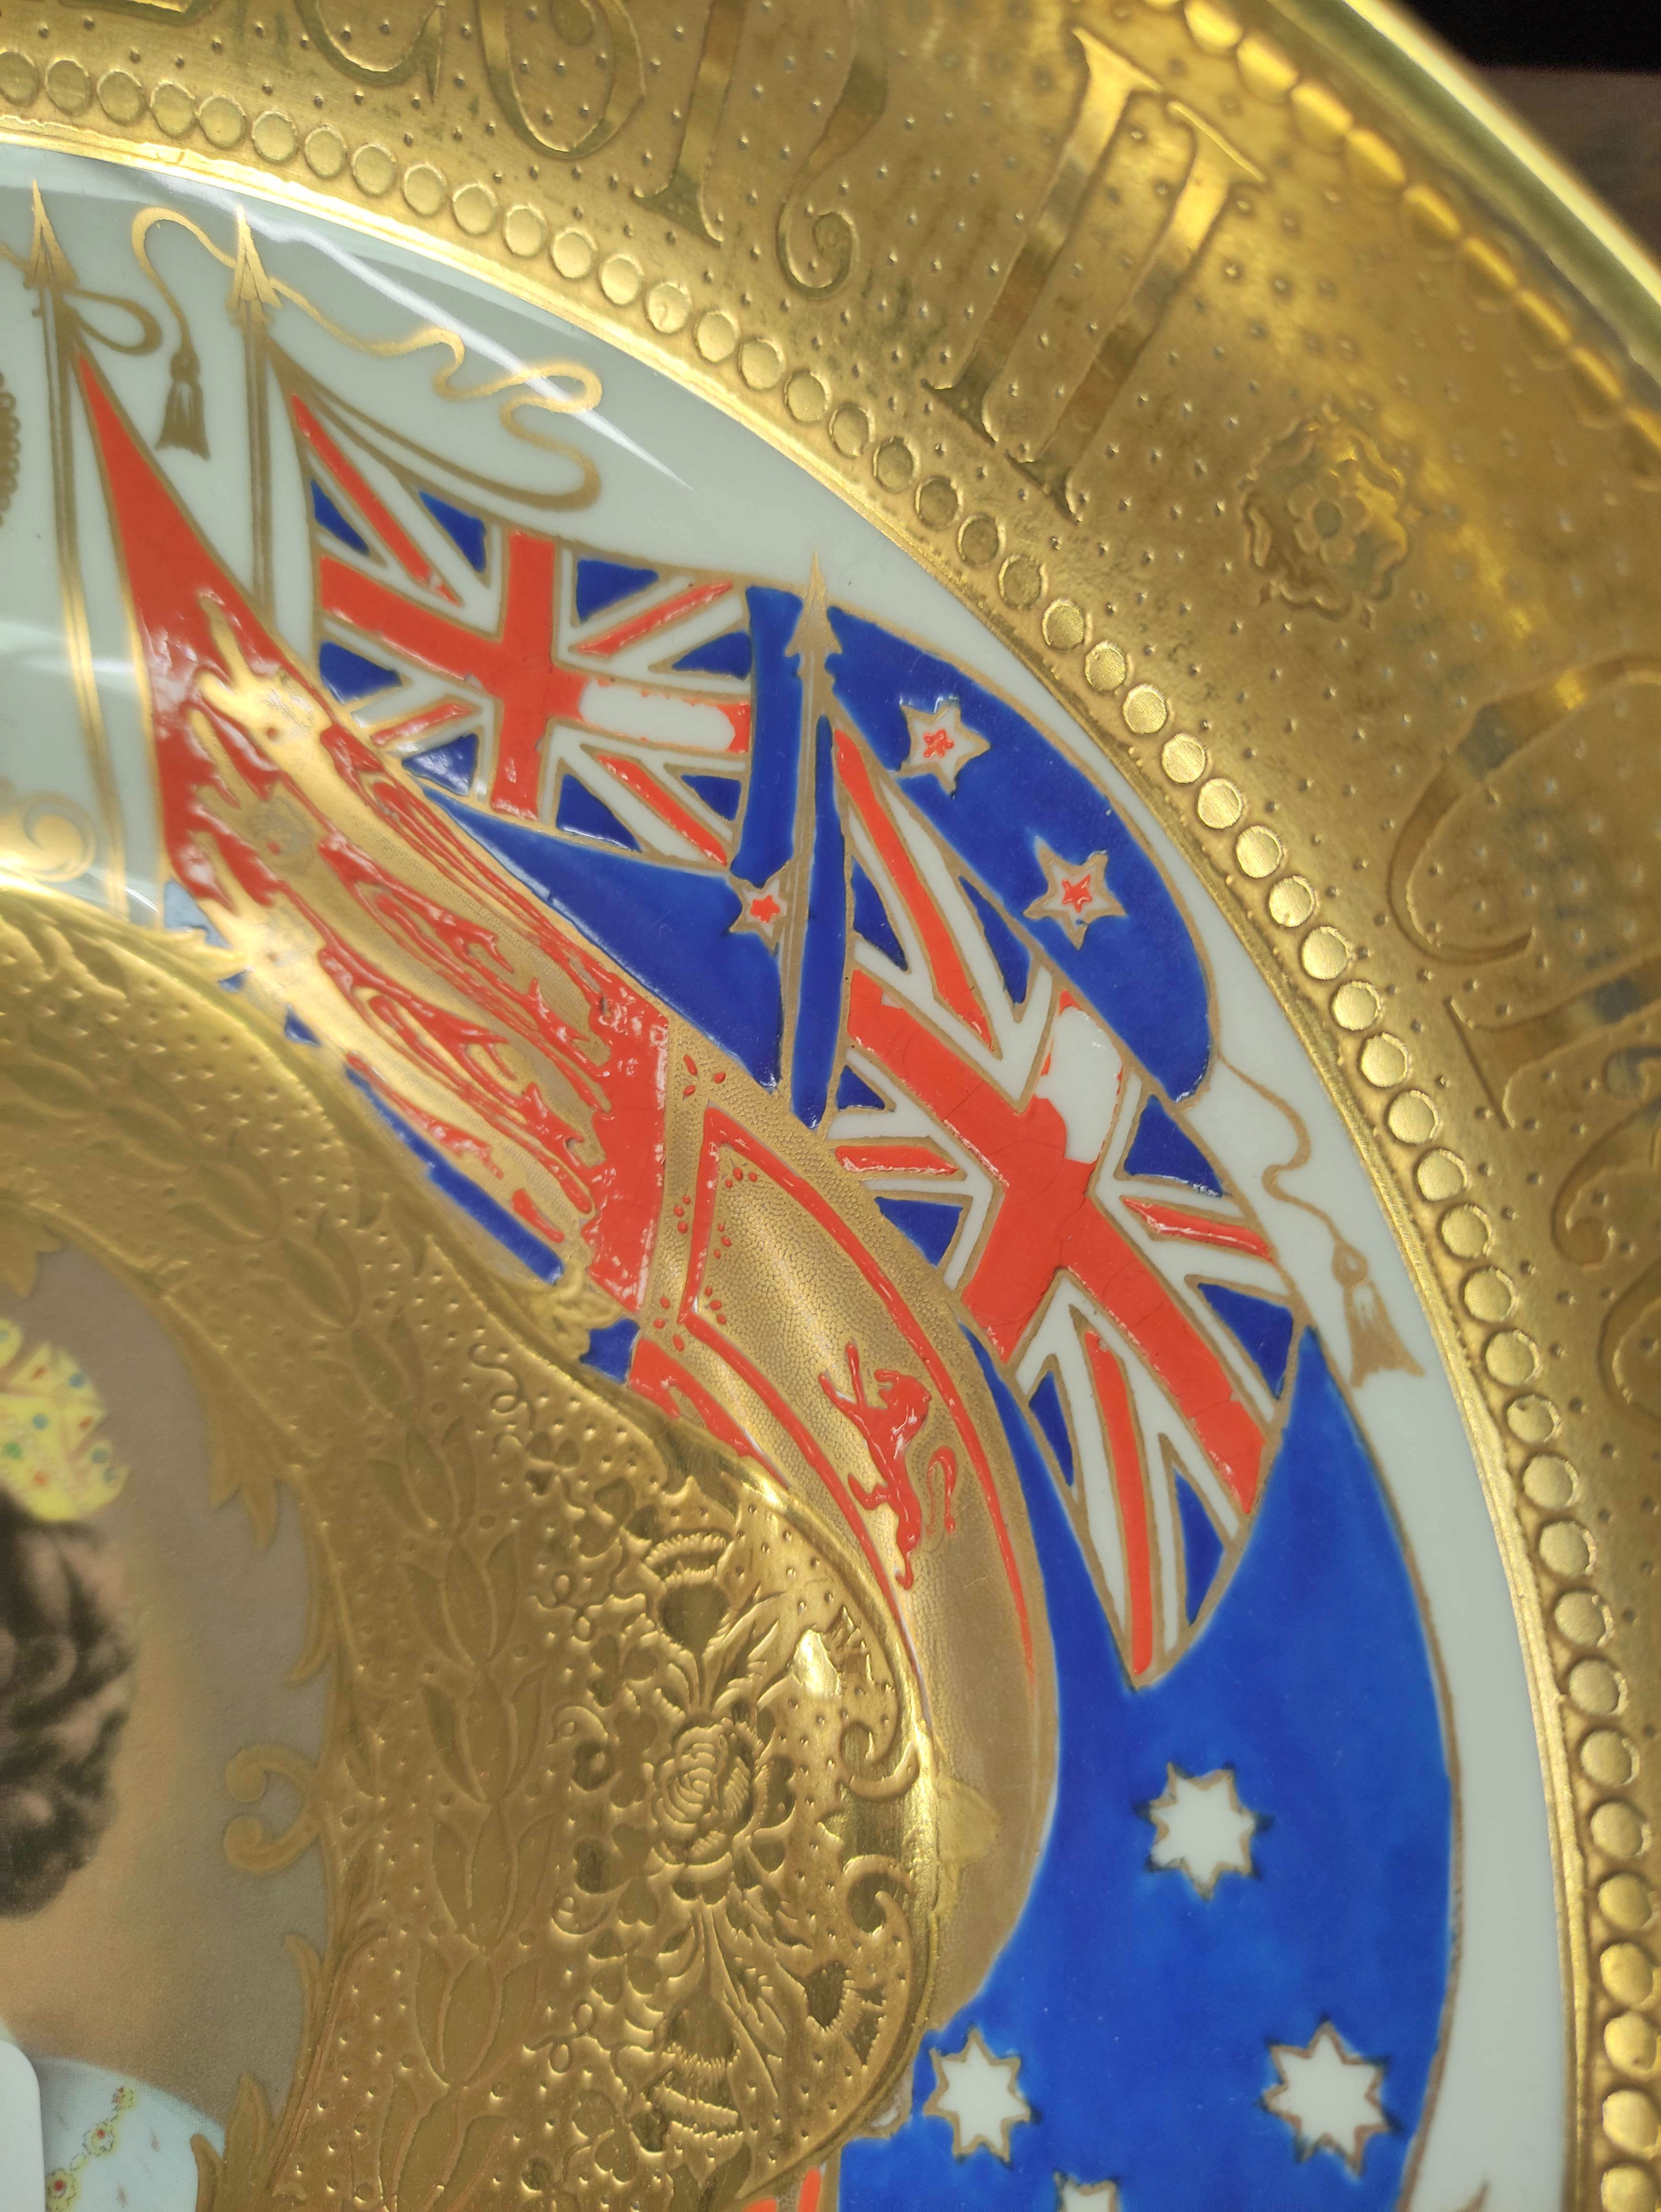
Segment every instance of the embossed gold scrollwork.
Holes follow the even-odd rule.
[[[19,794],[10,783],[0,778],[0,879],[9,873],[46,884],[70,884],[85,873],[94,860],[97,841],[94,824],[83,808],[70,798],[54,793]]]
[[[922,2028],[935,1945],[939,1870],[934,1758],[909,1662],[865,1568],[770,1478],[575,1366],[587,1330],[556,1298],[536,1327],[317,1071],[285,1056],[246,1008],[214,988],[211,955],[165,939],[142,939],[80,902],[0,888],[0,1200],[40,1243],[77,1243],[157,1304],[196,1376],[216,1443],[217,1484],[267,1530],[285,1489],[305,1534],[313,1589],[304,1667],[329,1674],[325,1741],[314,1764],[262,1744],[231,1762],[232,1793],[252,1805],[275,1776],[301,1800],[283,1834],[239,1817],[225,1838],[233,1863],[255,1875],[319,1850],[328,1907],[324,1955],[291,1941],[305,2003],[300,2063],[280,2115],[245,2078],[219,2154],[197,2142],[204,2212],[252,2212],[282,2193],[309,2203],[362,2191],[365,2153],[386,2205],[417,2212],[534,2170],[562,2200],[600,2208],[736,2207],[828,2154],[899,2081]],[[257,1125],[227,1106],[258,1096]]]
[[[229,1824],[224,1838],[225,1853],[232,1866],[253,1874],[278,1872],[290,1865],[318,1838],[319,1816],[314,1802],[315,1771],[310,1764],[285,1746],[259,1745],[241,1751],[228,1764],[226,1785],[239,1802],[252,1805],[260,1802],[273,1775],[289,1783],[300,1796],[300,1809],[285,1831],[273,1838],[254,1815],[240,1816]]]
[[[535,426],[538,413],[556,417],[591,411],[603,396],[599,376],[586,364],[556,356],[484,376],[474,384],[459,381],[472,359],[461,334],[452,326],[426,323],[399,337],[368,339],[337,322],[295,286],[265,273],[245,222],[234,252],[221,246],[194,221],[173,210],[153,205],[135,216],[131,234],[135,258],[170,310],[181,331],[181,349],[192,353],[184,308],[155,262],[151,236],[162,225],[185,231],[232,275],[231,313],[246,320],[245,302],[258,301],[265,317],[284,304],[302,312],[334,340],[373,359],[400,359],[436,350],[442,357],[432,373],[431,389],[447,401],[500,400],[500,419],[511,434],[575,466],[580,482],[570,489],[549,493],[533,487],[514,487],[515,500],[547,511],[590,505],[599,491],[599,471],[588,454]],[[304,372],[272,343],[272,364],[293,384],[305,384]],[[377,423],[375,434],[406,448],[411,442]],[[457,468],[460,478],[484,485],[471,471]]]

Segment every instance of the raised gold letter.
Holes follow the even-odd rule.
[[[1078,517],[1069,480],[1219,219],[1235,185],[1263,179],[1245,157],[1185,106],[1167,100],[1166,113],[1186,128],[1193,145],[1187,174],[1153,247],[1054,426],[1037,450],[1017,460],[1064,513]],[[940,388],[954,410],[985,435],[996,438],[984,415],[987,395],[1018,343],[1106,164],[1130,101],[1137,94],[1161,95],[1158,82],[1094,33],[1074,27],[1088,70],[1083,97],[1043,202],[969,358],[950,385]]]

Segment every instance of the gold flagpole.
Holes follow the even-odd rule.
[[[101,827],[106,902],[124,918],[126,912],[125,830],[112,757],[97,688],[80,553],[74,448],[75,403],[74,374],[79,319],[70,301],[79,282],[52,229],[38,185],[33,188],[33,235],[24,283],[37,294],[45,343],[56,543],[67,655],[81,726],[91,769]]]

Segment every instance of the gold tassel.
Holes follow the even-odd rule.
[[[198,358],[186,337],[173,355],[170,366],[171,379],[158,448],[175,447],[187,450],[206,459],[209,455]]]
[[[1333,1273],[1342,1289],[1344,1313],[1351,1348],[1351,1387],[1357,1387],[1372,1373],[1391,1370],[1415,1374],[1423,1371],[1401,1340],[1372,1280],[1365,1257],[1347,1242],[1339,1240],[1334,1251]]]

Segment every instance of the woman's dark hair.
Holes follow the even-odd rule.
[[[114,1808],[109,1780],[113,1752],[131,1707],[133,1647],[125,1615],[125,1589],[117,1557],[106,1540],[82,1522],[41,1522],[0,1492],[0,1914],[15,1916],[38,1911],[58,1894],[71,1873],[87,1863]]]

